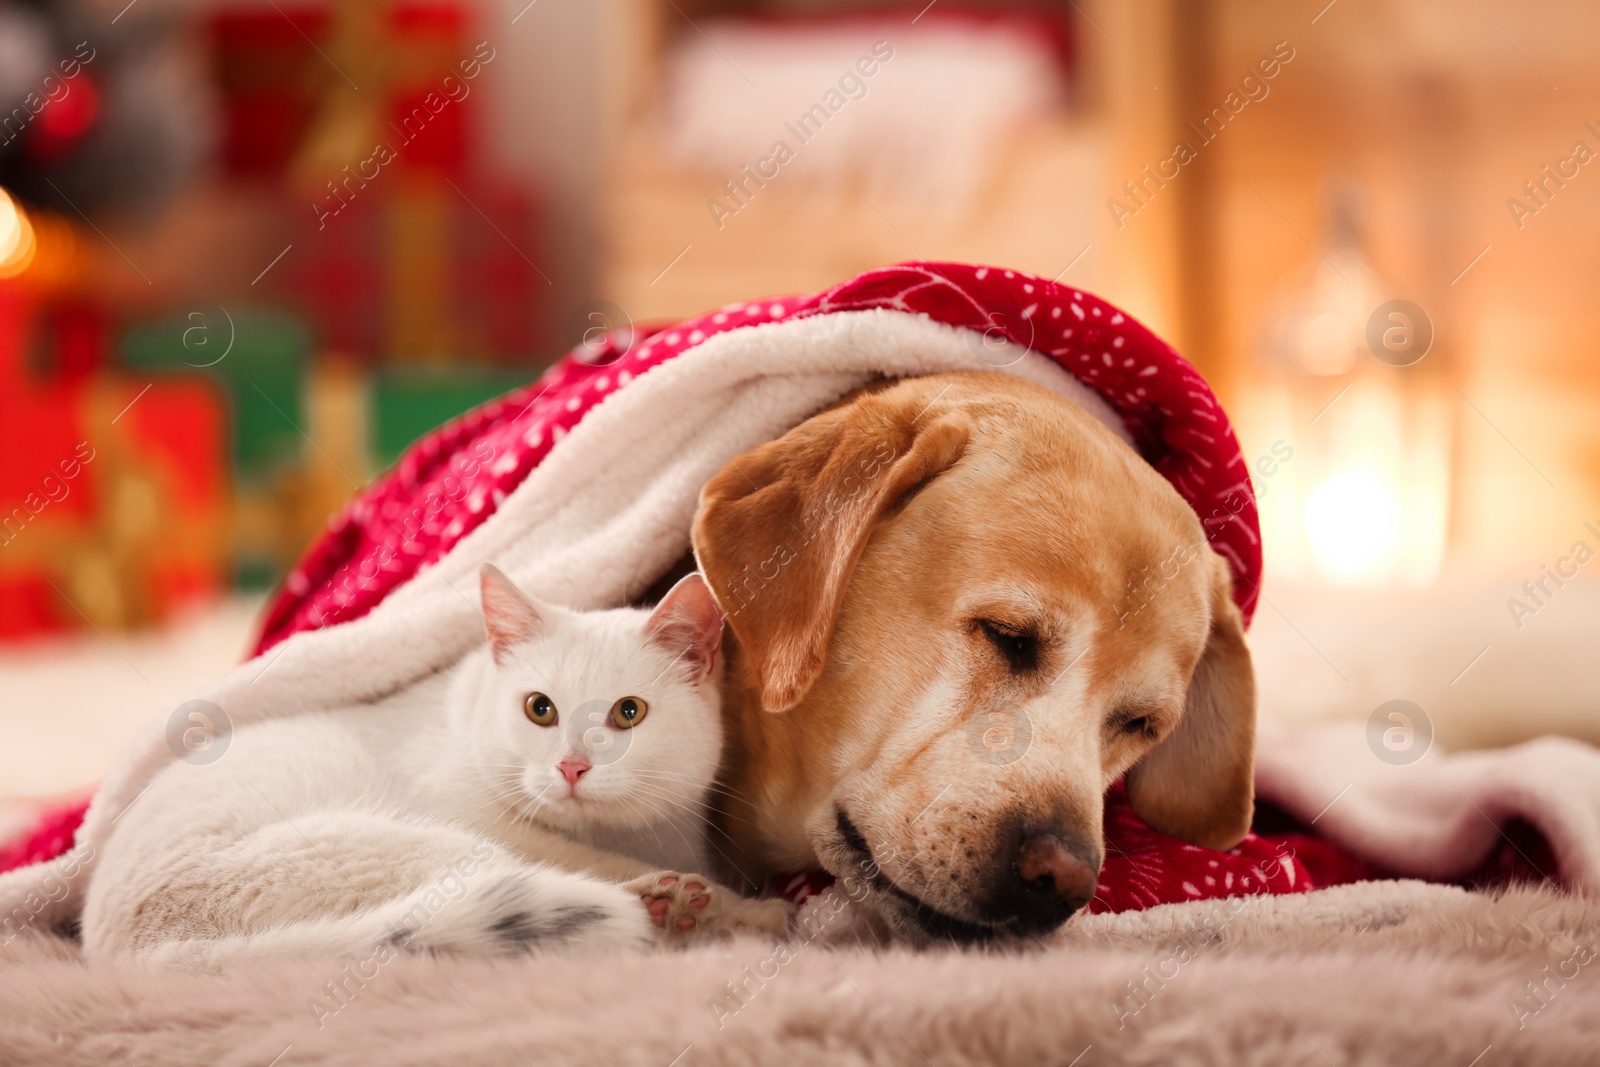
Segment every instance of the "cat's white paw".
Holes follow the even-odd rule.
[[[542,868],[499,876],[478,886],[434,916],[418,916],[416,907],[396,926],[392,942],[405,950],[479,956],[511,955],[534,950],[579,951],[646,948],[653,942],[649,918],[640,908],[637,896],[615,885],[584,876]]]
[[[680,944],[712,928],[721,902],[713,882],[699,875],[687,875],[671,871],[662,871],[640,878],[624,886],[624,890],[637,894],[651,919],[657,940],[669,944]]]
[[[667,944],[682,944],[697,938],[747,932],[781,937],[785,935],[794,909],[782,900],[749,900],[701,875],[662,871],[643,877],[623,887],[639,894],[654,927],[657,940]]]

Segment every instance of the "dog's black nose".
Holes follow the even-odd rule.
[[[1028,929],[1041,931],[1053,929],[1090,902],[1096,893],[1101,861],[1097,853],[1085,846],[1075,845],[1054,834],[1040,833],[1021,837],[1014,859],[1016,890],[1009,901],[1020,924]]]

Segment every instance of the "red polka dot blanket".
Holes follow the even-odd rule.
[[[1236,598],[1248,621],[1256,604],[1262,562],[1256,507],[1245,459],[1217,399],[1195,368],[1140,323],[1089,293],[1020,272],[965,264],[916,262],[870,271],[822,293],[731,305],[666,329],[615,332],[576,350],[537,380],[438,429],[412,447],[396,467],[352,500],[291,573],[267,613],[254,661],[206,692],[236,726],[287,708],[363,701],[453,661],[479,634],[474,606],[460,592],[478,562],[492,557],[547,595],[580,607],[609,606],[640,590],[684,551],[697,487],[730,456],[778,435],[869,377],[964,369],[1014,373],[1089,397],[1196,510],[1215,549],[1234,569]],[[1093,909],[1116,911],[1245,894],[1294,893],[1371,876],[1374,868],[1286,819],[1256,831],[1228,853],[1204,849],[1152,830],[1132,811],[1119,785],[1109,795],[1105,817],[1107,858]],[[77,838],[86,855],[170,755],[155,729],[102,787]],[[32,835],[0,852],[0,871],[61,856],[84,812],[73,808],[51,813]],[[774,888],[799,899],[819,882],[804,873]],[[674,468],[676,455],[699,457]]]

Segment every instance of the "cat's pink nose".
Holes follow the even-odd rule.
[[[591,769],[591,765],[585,762],[569,761],[562,761],[557,764],[558,769],[570,786],[575,786],[581,776]]]

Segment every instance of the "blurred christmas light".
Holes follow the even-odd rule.
[[[15,277],[28,267],[33,260],[37,246],[33,227],[24,211],[5,190],[0,189],[0,279]]]
[[[1400,492],[1393,479],[1378,470],[1359,469],[1343,472],[1319,484],[1307,497],[1304,510],[1305,528],[1316,562],[1340,578],[1352,581],[1368,581],[1388,578],[1399,563],[1406,537]]]
[[[100,112],[100,93],[93,80],[85,74],[68,83],[68,91],[40,113],[37,125],[37,136],[29,145],[29,153],[38,160],[54,160],[65,156],[91,128]]]

